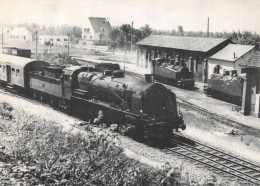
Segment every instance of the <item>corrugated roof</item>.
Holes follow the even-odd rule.
[[[260,68],[260,52],[258,52],[253,55],[247,60],[240,63],[239,66],[250,68]]]
[[[161,35],[151,35],[136,43],[138,45],[143,45],[159,47],[170,48],[185,50],[194,51],[207,52],[213,48],[224,42],[228,40],[229,39],[212,38],[192,37],[175,36]]]
[[[210,59],[217,59],[221,60],[230,61],[234,62],[235,61],[253,49],[256,46],[248,45],[243,45],[233,44],[229,44],[224,48],[210,57]],[[235,57],[234,59],[234,55],[235,53]]]
[[[106,33],[108,34],[112,29],[112,28],[109,22],[106,18],[93,17],[89,17],[89,20],[95,32],[100,33]]]

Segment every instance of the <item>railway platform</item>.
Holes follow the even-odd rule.
[[[188,90],[170,86],[166,85],[168,87],[167,88],[171,89],[175,94],[176,92],[177,98],[178,98],[190,103],[198,106],[212,113],[214,113],[221,116],[247,126],[253,128],[260,130],[260,118],[258,118],[254,116],[245,116],[239,112],[239,110],[235,105],[207,96],[203,91],[203,83],[199,82],[195,82],[195,90]],[[138,74],[143,75],[147,73],[151,73],[153,71],[150,69],[146,69],[136,66],[136,64],[132,63],[115,62],[103,60],[98,59],[97,56],[87,56],[85,57],[80,57],[80,59],[93,62],[100,63],[106,63],[104,62],[113,63],[119,63],[121,69],[125,69],[127,71],[133,72]]]

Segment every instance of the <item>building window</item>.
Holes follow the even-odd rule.
[[[18,69],[16,69],[16,73],[20,73],[20,70]]]
[[[1,69],[1,64],[0,67]]]
[[[15,68],[12,68],[12,72],[15,72]]]
[[[26,40],[26,36],[24,36],[24,40]]]
[[[67,39],[64,39],[64,41],[67,41]]]
[[[57,41],[60,41],[60,39],[57,39]]]

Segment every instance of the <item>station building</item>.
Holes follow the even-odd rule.
[[[89,17],[84,24],[85,24],[83,28],[82,26],[82,38],[80,41],[80,43],[90,45],[94,45],[94,43],[97,43],[102,44],[106,43],[108,39],[108,35],[112,28],[108,19],[107,18],[97,17]]]
[[[239,74],[243,73],[243,67],[238,65],[244,61],[249,59],[255,52],[255,46],[249,45],[229,44],[224,48],[219,51],[213,55],[209,57],[208,62],[208,67],[207,72],[208,70],[208,77],[209,79],[214,72],[214,68],[218,65],[220,66],[220,74],[224,74],[225,71],[230,71],[234,70]]]
[[[248,59],[240,63],[240,67],[244,68],[246,70],[244,70],[246,74],[246,78],[244,82],[243,90],[242,105],[242,110],[241,110],[244,115],[254,115],[259,118],[260,118],[260,51],[258,51],[254,54]]]
[[[184,60],[189,67],[192,72],[194,72],[196,80],[201,81],[206,72],[204,72],[204,66],[207,62],[208,58],[219,51],[225,47],[230,43],[232,43],[232,41],[228,39],[199,37],[187,37],[179,36],[157,35],[151,35],[136,43],[137,47],[137,66],[145,68],[152,68],[152,60],[159,58],[171,59]]]

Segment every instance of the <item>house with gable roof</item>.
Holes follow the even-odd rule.
[[[90,45],[94,43],[95,42],[105,42],[107,41],[109,32],[112,30],[110,23],[107,18],[97,17],[89,17],[86,22],[84,27],[82,27],[82,38],[81,43],[90,44]]]
[[[254,54],[255,50],[255,46],[251,45],[249,45],[229,44],[224,48],[208,58],[208,77],[209,79],[214,72],[214,68],[218,65],[220,66],[220,72],[222,75],[226,71],[236,71],[237,74],[241,74],[243,72],[243,68],[239,64],[248,59]]]

